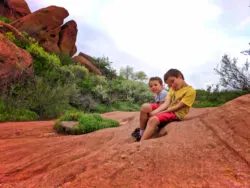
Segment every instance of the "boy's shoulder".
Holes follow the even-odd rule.
[[[167,94],[169,92],[164,88],[158,93],[161,94]]]
[[[192,86],[188,85],[188,86],[181,88],[177,90],[172,90],[174,89],[170,88],[169,93],[175,94],[178,93],[196,93],[196,91]]]

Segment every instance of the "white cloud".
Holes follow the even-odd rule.
[[[246,28],[246,25],[247,27],[250,23],[250,16],[246,18],[242,21],[241,21],[239,26],[238,27],[239,30],[242,30]]]

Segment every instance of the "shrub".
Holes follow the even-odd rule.
[[[3,101],[3,99],[0,99],[0,122],[7,121],[25,121],[38,120],[39,118],[39,117],[36,113],[26,109],[7,108],[6,109]]]
[[[229,101],[234,99],[247,93],[248,92],[240,91],[230,91],[226,90],[222,91],[217,91],[211,92],[203,90],[196,90],[196,100],[193,106],[194,107],[212,107],[219,106]]]
[[[17,109],[19,110],[11,109],[13,110],[5,111],[2,115],[1,113],[0,120],[1,121],[31,121],[38,120],[39,118],[39,117],[36,113],[26,109]]]
[[[6,109],[11,109],[6,111],[9,112],[13,109],[25,109],[30,110],[37,113],[41,118],[54,118],[59,116],[64,111],[73,108],[69,104],[70,98],[75,95],[79,92],[74,84],[70,83],[62,85],[60,84],[54,86],[49,82],[45,79],[40,77],[35,77],[35,79],[25,83],[24,82],[12,85],[11,89],[3,95],[3,103]]]
[[[54,54],[51,54],[47,52],[45,52],[43,48],[36,42],[37,43],[31,43],[28,47],[27,45],[26,50],[31,54],[33,58],[33,61],[35,72],[38,76],[39,75],[45,71],[49,71],[52,69],[56,68],[61,65],[60,59]]]
[[[108,105],[104,104],[97,104],[95,108],[95,109],[92,110],[93,112],[102,113],[114,111],[139,111],[140,109],[140,105],[138,104],[131,103],[124,101],[116,101]]]
[[[72,58],[69,54],[65,53],[59,53],[61,54],[57,54],[57,55],[60,60],[62,65],[76,65],[77,64]]]
[[[57,120],[55,125],[54,128],[57,132],[63,133],[74,134],[84,134],[92,132],[100,129],[112,127],[118,127],[119,125],[119,123],[117,121],[105,118],[103,118],[98,114],[85,114],[81,112],[67,112],[58,120]],[[72,129],[67,129],[67,130],[60,125],[60,123],[63,121],[77,121],[80,123]]]
[[[6,17],[0,16],[0,21],[2,21],[6,23],[11,23],[12,21],[12,20]]]

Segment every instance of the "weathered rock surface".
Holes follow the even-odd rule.
[[[135,143],[129,134],[138,126],[139,112],[113,112],[102,115],[120,121],[120,127],[100,130],[86,135],[74,136],[53,135],[53,121],[43,122],[0,123],[0,187],[149,187],[244,187],[250,187],[250,134],[249,130],[250,122],[250,95],[245,95],[217,108],[191,109],[190,113],[184,121],[171,123],[167,126],[168,132],[167,136],[152,139],[139,143]]]
[[[58,45],[59,45],[60,50],[62,53],[66,53],[72,56],[73,55],[76,53],[77,49],[75,43],[76,43],[77,33],[77,25],[75,21],[71,20],[63,25],[60,32],[60,40]]]
[[[21,79],[25,76],[32,75],[33,73],[32,58],[30,54],[26,51],[18,47],[4,36],[0,33],[0,90],[2,90],[6,88],[9,83],[17,81]]]
[[[1,0],[0,3],[0,15],[1,15],[8,18],[12,20],[15,20],[27,15],[31,13],[31,12],[25,0]]]
[[[38,10],[34,12],[11,23],[11,25],[18,29],[19,31],[23,31],[28,33],[32,37],[33,37],[39,41],[40,45],[44,47],[46,51],[50,52],[57,53],[63,52],[72,55],[76,52],[76,48],[75,44],[77,35],[77,26],[74,20],[70,21],[63,25],[64,19],[69,15],[68,11],[64,8],[55,6],[49,6],[49,7]]]
[[[88,59],[82,55],[81,56],[82,52],[81,54],[80,52],[78,56],[75,56],[74,55],[73,60],[77,62],[81,65],[85,66],[89,71],[94,73],[98,75],[102,75],[101,71]],[[89,58],[91,57],[89,56],[88,56]]]

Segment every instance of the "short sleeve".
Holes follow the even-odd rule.
[[[196,96],[196,91],[192,88],[190,88],[182,99],[181,102],[185,104],[190,107],[192,106],[195,100]]]
[[[160,92],[159,97],[159,101],[161,102],[166,100],[166,97],[168,92],[164,89]]]

